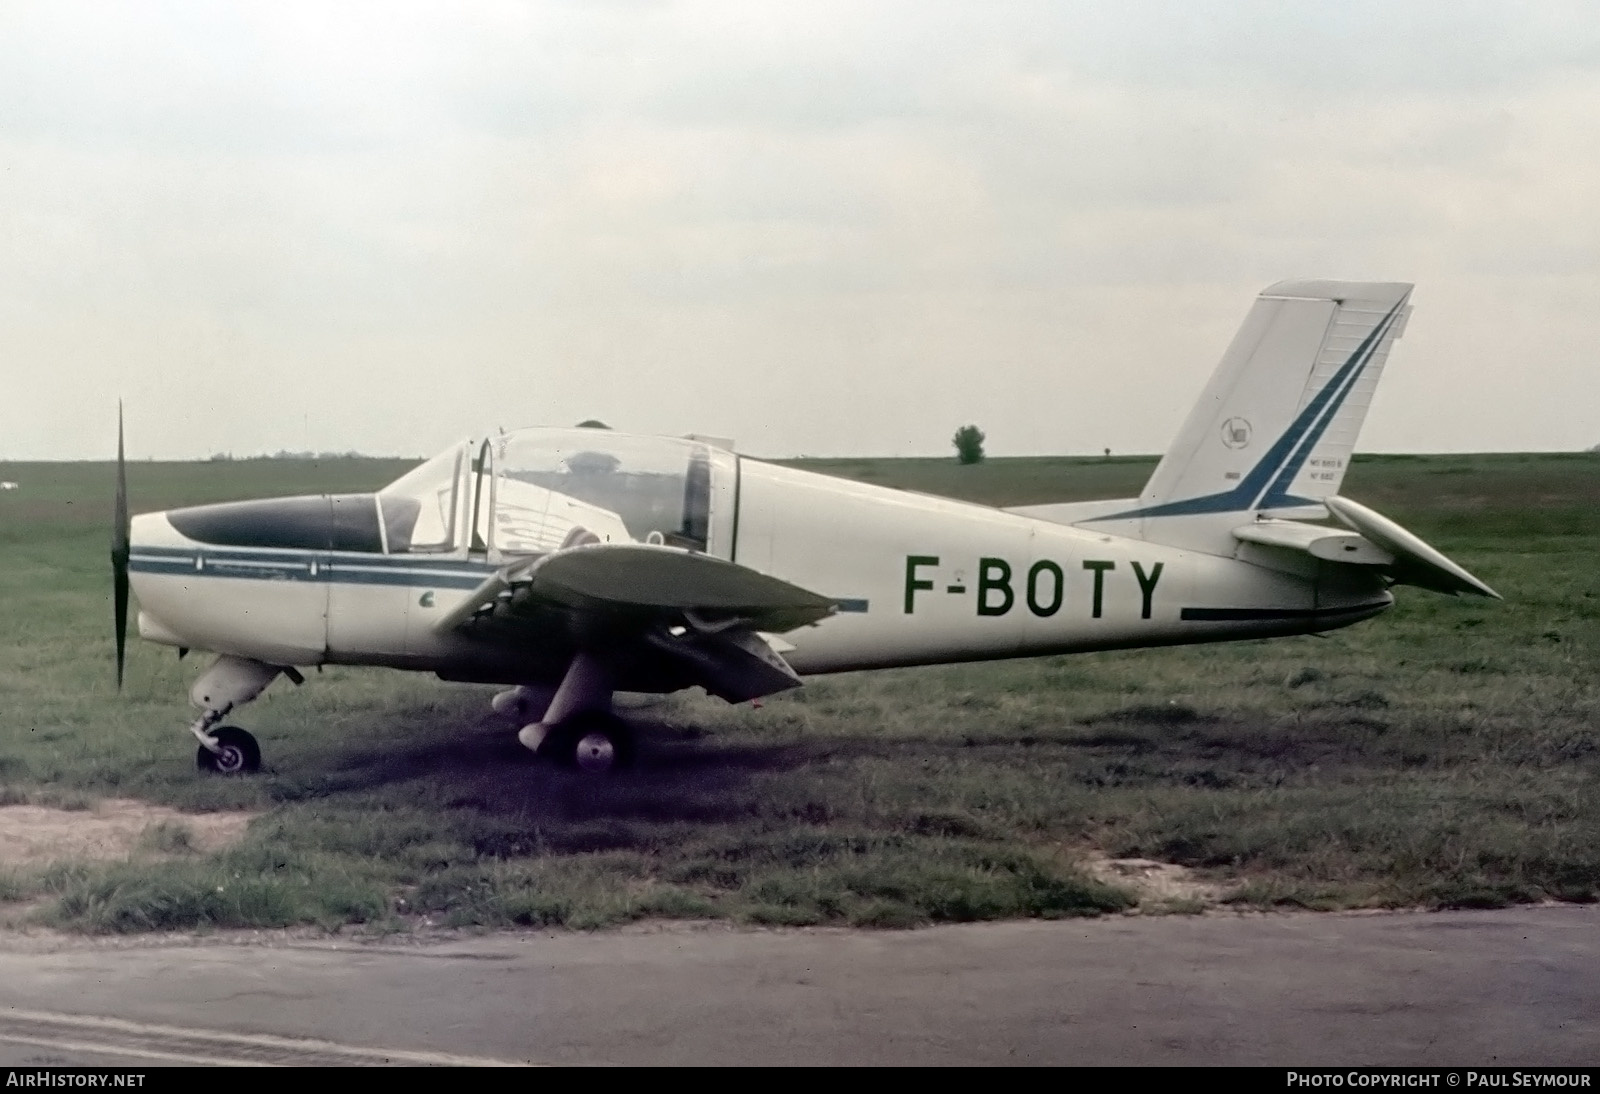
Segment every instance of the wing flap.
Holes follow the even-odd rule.
[[[691,634],[679,636],[657,632],[647,635],[651,644],[664,653],[692,667],[699,684],[712,694],[730,703],[742,702],[799,686],[803,682],[783,657],[773,639],[747,629],[740,628],[707,636]]]

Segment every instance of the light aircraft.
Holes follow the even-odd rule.
[[[528,429],[456,444],[376,493],[276,498],[199,506],[128,517],[120,422],[113,559],[118,683],[122,680],[130,578],[143,639],[218,655],[192,687],[199,768],[223,774],[256,771],[261,753],[251,734],[221,722],[281,674],[302,683],[301,667],[326,664],[385,666],[507,686],[492,705],[518,722],[520,742],[551,760],[603,772],[630,760],[634,734],[612,708],[614,691],[665,693],[696,686],[733,703],[799,686],[803,676],[841,671],[1303,634],[1347,626],[1389,608],[1394,584],[1499,598],[1492,589],[1396,523],[1337,493],[1375,387],[1409,312],[1410,284],[1293,280],[1261,292],[1176,439],[1137,498],[999,509],[838,479],[750,459],[702,439],[639,437],[592,429]]]

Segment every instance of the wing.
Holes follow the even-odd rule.
[[[624,679],[652,682],[661,687],[699,685],[733,703],[798,685],[800,680],[781,655],[784,645],[768,636],[820,621],[837,611],[837,601],[735,563],[670,546],[613,543],[575,546],[509,565],[491,576],[435,626],[440,632],[461,631],[497,642],[592,649],[606,653]]]

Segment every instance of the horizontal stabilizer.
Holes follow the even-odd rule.
[[[1323,560],[1357,565],[1390,566],[1395,562],[1395,555],[1378,547],[1355,532],[1286,520],[1262,520],[1233,529],[1233,536],[1242,541],[1303,551]]]
[[[1375,511],[1343,497],[1333,496],[1324,499],[1325,506],[1341,522],[1374,545],[1392,554],[1396,560],[1389,571],[1397,583],[1414,585],[1453,595],[1470,594],[1502,599],[1498,593],[1419,538]]]
[[[1382,569],[1392,582],[1418,586],[1453,595],[1464,593],[1499,598],[1499,594],[1413,534],[1374,511],[1340,496],[1324,498],[1326,509],[1346,527],[1342,529],[1284,520],[1260,520],[1232,529],[1233,538],[1243,542],[1303,552],[1329,562]]]

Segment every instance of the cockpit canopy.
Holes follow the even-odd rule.
[[[451,447],[382,490],[378,495],[389,552],[448,552],[462,547],[511,555],[540,554],[583,543],[628,542],[663,544],[725,555],[721,540],[730,534],[728,506],[717,506],[718,497],[732,498],[737,459],[729,452],[698,441],[628,435],[594,429],[529,429]]]

